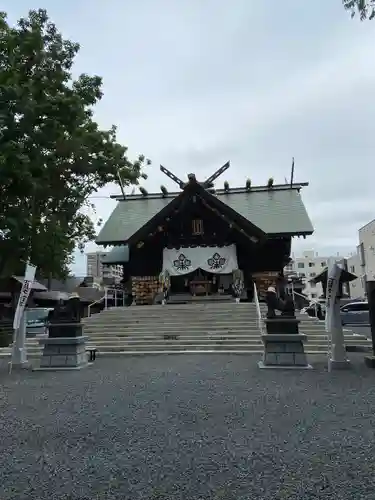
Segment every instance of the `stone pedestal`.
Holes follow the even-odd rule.
[[[366,356],[364,359],[366,366],[370,368],[375,369],[375,356]]]
[[[262,336],[262,340],[264,344],[264,352],[263,359],[259,364],[259,368],[280,368],[307,369],[311,368],[307,361],[306,355],[304,351],[304,343],[307,339],[307,336],[298,332],[299,319],[293,318],[279,317],[265,320],[266,328],[268,333]]]
[[[341,320],[340,303],[338,299],[336,299],[331,306],[331,311],[329,319],[328,317],[329,332],[331,339],[331,350],[330,357],[328,361],[328,371],[330,372],[336,370],[343,370],[351,368],[351,364],[347,356],[344,340],[344,335]],[[326,314],[330,314],[328,310]]]
[[[266,325],[267,334],[284,334],[289,335],[294,334],[298,334],[299,330],[298,326],[301,320],[298,320],[294,317],[277,316],[274,318],[264,320]]]
[[[44,345],[43,352],[40,365],[39,370],[48,370],[52,371],[57,370],[75,370],[84,368],[88,366],[88,361],[87,354],[85,350],[85,342],[88,337],[81,336],[79,337],[61,337],[40,339],[40,343]]]

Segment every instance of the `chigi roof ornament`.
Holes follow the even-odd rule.
[[[231,166],[229,161],[221,167],[216,171],[208,178],[204,182],[200,183],[205,189],[212,188],[215,180]],[[170,171],[161,165],[160,166],[160,170],[171,179],[182,189],[187,185],[174,174]],[[189,182],[197,182],[196,177],[194,173],[189,173],[188,178]]]

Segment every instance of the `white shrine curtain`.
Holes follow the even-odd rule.
[[[193,248],[187,247],[182,247],[179,249],[169,249],[165,248],[163,251],[163,271],[168,271],[171,276],[185,275],[191,273],[199,268],[210,273],[221,274],[229,274],[238,268],[236,245],[232,245],[223,247],[197,247]]]

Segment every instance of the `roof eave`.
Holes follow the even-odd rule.
[[[296,237],[303,236],[303,237],[312,235],[314,232],[314,230],[310,230],[312,231],[299,231],[293,232],[273,233],[267,233],[267,236],[270,237]]]
[[[314,229],[310,231],[298,231],[294,232],[272,233],[265,233],[267,238],[278,237],[303,237],[310,236],[314,233]],[[96,240],[96,244],[103,246],[116,246],[129,244],[129,240],[127,239],[123,239],[125,240],[103,241]]]
[[[288,190],[299,190],[303,187],[306,187],[310,184],[307,182],[302,182],[298,183],[293,183],[293,185],[287,184],[276,184],[269,188],[266,186],[252,186],[250,191],[247,191],[245,187],[231,188],[228,193],[223,189],[216,189],[216,195],[222,195],[241,194],[249,192],[269,192],[281,190],[281,191]],[[146,194],[148,195],[136,194],[128,194],[130,195],[116,194],[110,195],[110,198],[119,201],[125,201],[145,199],[166,198],[173,198],[177,196],[182,193],[182,189],[181,191],[174,191],[169,193],[165,195],[161,192],[155,192]]]

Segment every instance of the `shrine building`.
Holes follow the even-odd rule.
[[[267,186],[252,186],[249,179],[243,187],[231,188],[226,181],[223,189],[214,189],[213,183],[229,166],[228,162],[204,182],[190,173],[185,183],[164,167],[160,167],[163,173],[174,180],[180,189],[175,192],[168,192],[162,185],[160,193],[149,193],[141,187],[141,194],[111,196],[119,202],[95,240],[98,245],[114,247],[103,261],[106,265],[123,264],[125,282],[131,283],[137,304],[153,303],[159,289],[159,276],[162,271],[169,271],[171,286],[171,296],[230,295],[234,271],[242,270],[244,284],[244,298],[252,299],[254,280],[260,295],[282,275],[284,267],[290,259],[292,237],[305,237],[313,233],[313,227],[301,198],[301,191],[308,183],[274,185],[271,178]]]

